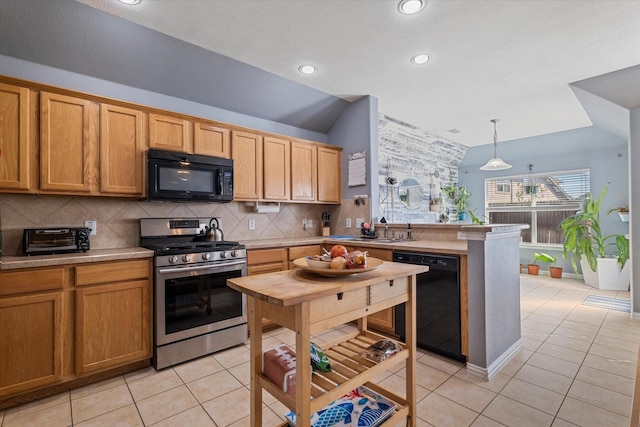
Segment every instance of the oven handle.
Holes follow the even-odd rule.
[[[240,261],[234,261],[222,263],[210,264],[202,266],[185,267],[175,268],[159,269],[158,272],[163,274],[168,273],[184,272],[191,271],[202,270],[206,270],[215,268],[246,264],[245,260]]]

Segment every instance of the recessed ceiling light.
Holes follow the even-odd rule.
[[[316,66],[308,64],[305,64],[298,67],[298,71],[303,74],[308,75],[314,74],[319,70]]]
[[[122,3],[129,5],[135,5],[140,4],[142,0],[118,0]]]
[[[426,63],[430,60],[430,55],[422,53],[421,54],[417,54],[415,55],[411,58],[411,62],[417,65],[422,65]]]
[[[417,13],[421,11],[424,7],[426,0],[401,0],[398,5],[398,9],[401,13],[409,15]]]

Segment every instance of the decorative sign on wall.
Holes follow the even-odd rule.
[[[348,155],[348,186],[350,187],[366,185],[366,150],[361,152],[356,152]]]

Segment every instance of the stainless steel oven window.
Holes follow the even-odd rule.
[[[246,261],[235,260],[217,264],[179,267],[161,267],[156,269],[156,294],[155,299],[156,321],[156,344],[161,345],[246,323],[247,319],[246,296],[226,286],[227,278],[246,276]]]

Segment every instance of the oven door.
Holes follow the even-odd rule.
[[[156,345],[162,345],[247,323],[246,295],[227,287],[227,279],[245,276],[247,271],[246,260],[231,260],[204,265],[175,267],[156,267],[155,312]]]

